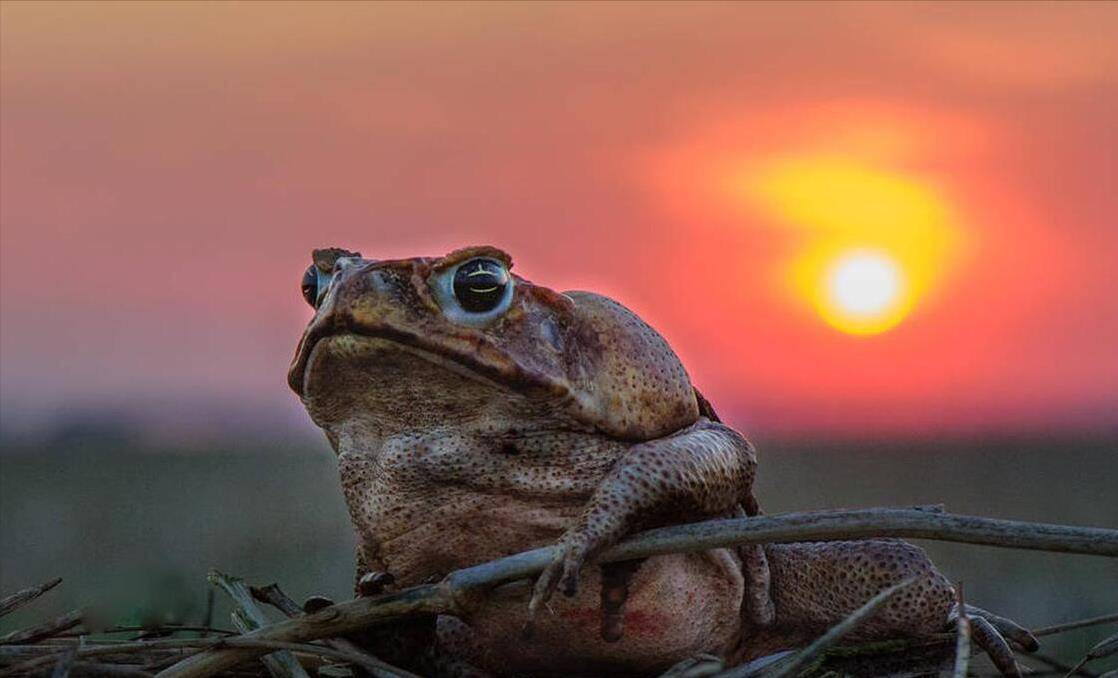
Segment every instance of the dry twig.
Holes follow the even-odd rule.
[[[416,675],[387,663],[345,638],[330,638],[323,640],[327,645],[346,654],[346,661],[366,669],[376,678],[420,678]],[[275,582],[263,587],[250,587],[250,591],[256,600],[272,605],[290,618],[304,617],[304,612],[295,601],[288,597]]]
[[[211,570],[206,578],[232,598],[235,606],[231,616],[234,624],[241,632],[245,633],[265,627],[269,624],[269,620],[256,604],[247,585],[239,578],[226,575],[216,570]],[[261,660],[274,678],[309,678],[309,676],[292,654],[287,649],[263,656]]]
[[[955,585],[958,614],[955,627],[957,632],[953,673],[953,678],[966,678],[969,666],[971,627],[965,604],[962,581]]]
[[[62,578],[56,578],[39,585],[26,588],[0,600],[0,618],[12,612],[42,595],[55,587],[62,582]]]
[[[1101,640],[1091,648],[1080,662],[1078,662],[1068,674],[1069,676],[1074,672],[1079,670],[1090,661],[1106,657],[1118,652],[1118,633]]]
[[[1105,615],[1038,628],[1032,630],[1033,635],[1038,637],[1057,634],[1082,628],[1118,622],[1118,613],[1113,613]]]
[[[0,639],[0,644],[13,644],[28,643],[47,638],[80,625],[83,619],[83,610],[76,609],[44,623],[10,633]]]

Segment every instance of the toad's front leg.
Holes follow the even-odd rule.
[[[703,419],[671,436],[634,445],[621,458],[597,487],[578,519],[559,539],[559,552],[537,581],[530,605],[532,614],[560,587],[568,597],[576,594],[580,569],[587,560],[637,528],[664,521],[732,514],[742,505],[756,506],[751,493],[757,465],[754,449],[747,440],[735,431],[717,422]],[[744,562],[751,563],[744,573],[747,585],[747,595],[756,603],[749,605],[751,614],[760,625],[771,621],[772,607],[768,600],[768,573],[761,547],[754,547]]]

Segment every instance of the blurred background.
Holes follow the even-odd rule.
[[[512,253],[518,274],[555,289],[591,289],[612,295],[662,331],[724,418],[750,435],[761,447],[760,497],[767,510],[947,502],[948,509],[990,516],[1118,527],[1118,40],[1118,3],[611,4],[4,3],[0,10],[0,587],[3,594],[56,575],[67,581],[26,615],[4,618],[0,632],[80,604],[98,603],[120,620],[202,618],[206,569],[216,566],[259,583],[279,580],[292,595],[350,595],[352,541],[330,451],[283,380],[299,333],[311,314],[297,290],[312,247],[341,246],[378,258],[441,254],[465,244],[495,244]],[[1035,626],[1118,610],[1118,566],[1112,560],[923,543],[971,601]],[[1098,629],[1054,640],[1049,649],[1072,658],[1102,636]]]

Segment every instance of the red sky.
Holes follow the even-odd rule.
[[[308,311],[297,286],[312,247],[342,245],[377,258],[442,253],[465,244],[490,242],[511,252],[519,274],[557,289],[590,288],[617,297],[660,329],[685,360],[694,380],[731,420],[755,432],[825,434],[1112,428],[1118,421],[1118,3],[871,4],[477,4],[5,3],[0,7],[0,313],[0,396],[5,428],[49,419],[59,406],[229,400],[288,411],[293,405],[283,374]],[[827,323],[795,279],[797,266],[836,243],[892,249],[913,283],[911,307],[893,329],[869,336],[849,335]]]

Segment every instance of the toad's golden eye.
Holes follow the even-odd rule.
[[[471,260],[459,266],[453,275],[453,293],[462,309],[471,313],[484,313],[494,310],[505,300],[509,282],[509,274],[502,264],[492,259],[479,258]]]
[[[316,268],[313,264],[305,271],[301,285],[302,293],[304,298],[312,307],[317,308],[318,304],[318,273]]]

